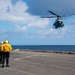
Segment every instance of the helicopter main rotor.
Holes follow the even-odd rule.
[[[56,16],[46,16],[41,18],[51,18],[60,17],[62,17],[60,18],[65,17],[65,15],[59,16],[61,15],[58,15],[53,12],[49,10],[48,12]]]
[[[48,12],[54,15],[55,16],[46,16],[41,18],[53,18],[57,17],[57,18],[54,24],[52,25],[55,27],[52,27],[56,29],[61,27],[61,29],[64,25],[63,22],[62,17],[66,17],[64,15],[62,16],[58,15],[53,12],[49,10]]]

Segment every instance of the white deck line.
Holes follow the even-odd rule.
[[[32,75],[36,75],[38,74],[31,73],[24,71],[13,68],[9,68],[7,69],[12,70],[18,72],[25,74]]]
[[[41,54],[37,54],[33,55],[20,58],[13,59],[16,60],[20,60],[21,59],[28,58],[40,55]]]
[[[75,72],[75,69],[67,67],[60,66],[54,65],[49,65],[50,67],[54,67],[63,69],[74,70]],[[42,65],[42,63],[38,63],[37,61],[37,63],[32,61],[28,61],[26,59],[25,62],[27,62],[38,65]],[[24,61],[24,60],[20,60],[23,61]]]
[[[58,68],[66,69],[70,70],[74,70],[75,72],[75,69],[67,67],[65,67],[54,65],[48,65],[50,66]]]

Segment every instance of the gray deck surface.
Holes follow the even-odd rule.
[[[62,54],[50,53],[38,52],[24,51],[14,51],[16,52],[11,52],[10,63],[10,67],[6,67],[2,68],[0,66],[0,75],[75,75],[75,55],[67,54]]]

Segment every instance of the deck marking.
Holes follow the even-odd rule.
[[[57,65],[49,65],[49,66],[51,66],[51,67],[62,68],[62,69],[74,70],[75,71],[75,69],[68,67],[57,66]],[[42,63],[34,62],[33,61],[27,61],[26,59],[25,61],[24,60],[20,60],[25,62],[28,62],[33,64],[36,64],[36,65],[42,65]],[[48,66],[48,65],[47,65]]]
[[[20,60],[21,59],[28,58],[40,55],[41,54],[37,54],[33,55],[20,58],[13,59],[16,60]]]
[[[59,66],[55,65],[49,65],[50,67],[54,67],[63,69],[74,70],[75,72],[75,69],[68,67]],[[42,65],[42,63],[30,61],[24,60],[26,61],[22,60],[21,61],[27,62],[38,65]],[[47,64],[47,66],[48,66],[48,65]]]
[[[10,70],[16,71],[22,73],[30,75],[36,75],[38,74],[31,73],[24,71],[13,68],[7,68]]]
[[[56,67],[56,68],[68,69],[68,70],[74,70],[75,71],[75,69],[74,68],[70,68],[70,67],[62,67],[62,66],[57,66],[57,65],[49,65],[49,66]],[[38,56],[38,55],[46,56],[44,54],[35,54],[36,55],[26,56],[26,57],[18,58],[14,60],[19,60],[24,58],[30,58],[30,57]],[[42,63],[31,62],[31,63],[34,63],[34,64],[41,64],[42,65]],[[53,59],[49,59],[49,60],[53,60],[53,61],[60,61],[60,60],[53,60]],[[62,62],[68,62],[68,61],[62,61]],[[69,63],[75,63],[75,62],[69,62]],[[60,56],[59,58],[61,58]],[[30,61],[29,61],[30,62]]]
[[[48,65],[50,66],[58,68],[66,69],[70,70],[74,70],[75,72],[75,69],[67,67],[63,67],[55,65]]]

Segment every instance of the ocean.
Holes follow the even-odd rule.
[[[60,51],[71,52],[75,52],[75,45],[12,45],[13,49],[14,51],[14,49],[18,49],[25,50],[25,49],[32,50],[43,50],[56,51]]]

